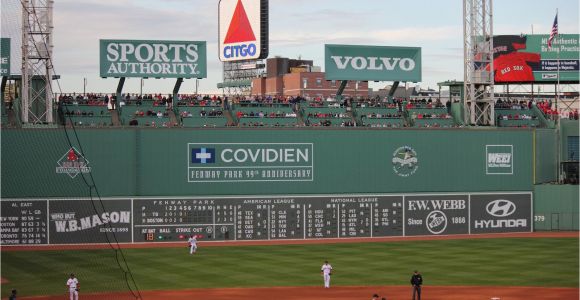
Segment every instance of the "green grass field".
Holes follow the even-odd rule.
[[[334,267],[333,285],[406,285],[413,270],[418,269],[422,272],[425,285],[487,285],[518,286],[579,287],[579,247],[577,238],[507,238],[500,239],[446,240],[348,244],[288,245],[262,246],[201,247],[198,254],[190,257],[185,246],[181,248],[125,249],[124,253],[138,287],[142,290],[230,287],[305,286],[321,285],[320,267],[326,258]],[[46,251],[2,252],[1,276],[11,282],[2,286],[2,297],[8,296],[10,288],[17,288],[21,296],[63,294],[69,273],[74,272],[79,279],[83,293],[127,290],[123,273],[117,266],[113,250],[71,250],[67,251]]]

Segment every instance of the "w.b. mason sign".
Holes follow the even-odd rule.
[[[325,47],[325,67],[327,80],[349,80],[372,81],[399,81],[420,82],[422,78],[421,65],[421,47],[400,47],[378,46],[342,45],[331,45],[327,44]]]

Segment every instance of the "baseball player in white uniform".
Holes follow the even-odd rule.
[[[78,300],[78,292],[80,288],[80,285],[77,278],[75,278],[75,275],[71,273],[69,278],[66,284],[69,290],[70,298],[70,300]]]
[[[332,273],[332,266],[327,262],[329,261],[325,261],[321,268],[321,272],[323,276],[324,282],[324,287],[326,288],[330,288],[330,277]]]
[[[196,235],[192,235],[188,240],[188,241],[190,248],[190,255],[195,253],[197,248],[197,244],[196,246],[197,241],[197,237]]]

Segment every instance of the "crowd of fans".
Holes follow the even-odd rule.
[[[163,112],[159,110],[156,113],[154,110],[150,109],[146,110],[147,111],[137,109],[134,114],[135,117],[156,117],[158,118],[169,117],[169,113],[166,111]]]
[[[87,111],[78,109],[72,111],[67,109],[68,110],[64,110],[63,114],[66,116],[84,116],[91,117],[95,116],[95,112],[91,110]],[[108,112],[106,112],[103,110],[102,110],[96,115],[99,116],[106,116]]]
[[[439,114],[433,113],[420,113],[414,112],[410,115],[413,120],[417,119],[421,120],[422,119],[452,119],[452,117],[450,114],[444,113]]]
[[[277,122],[273,124],[267,124],[263,122],[242,122],[238,124],[238,127],[294,127],[298,126],[297,123],[281,123]]]
[[[376,123],[372,124],[366,124],[365,127],[376,128],[398,128],[407,127],[402,124],[398,123]]]
[[[204,108],[200,111],[199,112],[199,116],[202,117],[222,117],[223,115],[223,111],[218,109],[217,111],[215,108],[207,112]],[[190,118],[194,117],[192,112],[185,110],[184,110],[180,112],[180,117],[183,118]]]
[[[521,113],[523,114],[498,114],[497,119],[500,120],[536,120],[539,118],[538,117],[534,115],[525,114]]]
[[[504,100],[500,97],[496,102],[494,106],[496,110],[508,109],[513,110],[524,110],[531,109],[533,104],[533,102],[528,100]]]
[[[369,113],[365,115],[362,115],[362,118],[377,119],[398,119],[402,118],[402,114],[401,112],[397,112],[391,113],[390,112],[384,113],[383,114],[374,112],[373,113]]]
[[[59,95],[58,100],[60,104],[67,105],[78,105],[101,106],[106,106],[109,100],[108,95],[91,93],[85,95],[67,94],[63,94]]]
[[[430,122],[416,124],[415,127],[449,127],[448,122],[436,122],[435,120],[453,119],[450,113],[451,102],[442,103],[439,98],[427,98],[415,99],[377,97],[361,98],[345,98],[340,100],[320,97],[305,98],[298,96],[234,96],[228,97],[212,95],[179,94],[176,99],[178,107],[216,107],[209,110],[200,110],[199,117],[224,117],[224,110],[229,110],[230,103],[241,107],[292,107],[292,112],[285,109],[274,111],[255,110],[251,111],[236,110],[235,115],[239,121],[245,118],[296,118],[299,112],[295,104],[304,102],[306,108],[304,116],[308,126],[328,126],[347,127],[356,126],[398,128],[402,126],[403,122],[399,122],[379,124],[365,124],[364,119],[403,119],[405,110],[409,112],[409,118],[416,121],[425,119],[434,120]],[[539,99],[533,100],[517,98],[506,99],[500,98],[495,103],[498,121],[507,120],[538,120],[538,116],[534,112],[510,113],[502,114],[501,110],[530,110],[535,106],[542,112],[547,119],[554,120],[558,118],[566,118],[578,121],[578,109],[557,111],[552,99]],[[153,108],[137,109],[133,117],[153,117],[164,118],[171,117],[170,113],[174,102],[172,95],[156,94],[131,94],[127,93],[122,95],[119,107],[145,105]],[[101,94],[97,93],[79,94],[59,94],[59,107],[71,105],[106,106],[110,109],[116,109],[117,100],[114,94]],[[97,112],[93,111],[85,111],[77,108],[73,110],[63,109],[63,116],[85,116],[89,117],[105,115],[106,111]],[[352,108],[358,108],[364,125],[353,123],[348,112]],[[258,122],[240,122],[240,126],[248,127],[277,126]],[[197,117],[193,113],[183,110],[176,111],[178,117],[185,118]],[[318,108],[345,108],[342,112],[328,111],[314,111]],[[365,108],[378,108],[387,110],[381,111],[364,112]],[[164,127],[163,124],[150,124],[149,126]],[[447,108],[447,113],[435,110]],[[426,112],[425,109],[434,109],[434,112]],[[165,111],[155,107],[166,107]],[[278,126],[288,126],[284,122]],[[169,128],[175,124],[166,124]]]
[[[579,120],[579,113],[578,109],[574,109],[573,111],[566,111],[561,114],[562,119],[563,118],[567,118],[571,120]]]
[[[296,113],[290,112],[282,112],[279,110],[275,112],[264,113],[263,111],[255,112],[252,111],[248,112],[237,111],[235,116],[239,119],[244,118],[296,118]]]
[[[145,121],[144,126],[147,127],[158,128],[162,128],[177,127],[180,126],[176,123],[172,123],[168,121],[161,122],[151,121]],[[129,121],[129,126],[139,126],[139,121],[135,118],[133,118],[133,119]]]

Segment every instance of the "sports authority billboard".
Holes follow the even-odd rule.
[[[222,62],[246,60],[267,58],[269,45],[268,36],[268,0],[219,0],[219,45],[218,49],[219,53],[219,57]]]
[[[559,74],[561,82],[578,81],[579,79],[580,34],[561,34],[554,39],[551,50],[546,46],[550,35],[506,35],[494,36],[494,62],[495,82],[499,83],[520,82],[556,82]]]
[[[207,66],[206,41],[168,41],[146,40],[100,40],[100,77],[143,77],[166,78],[205,78],[207,75]]]
[[[11,55],[10,38],[0,38],[0,76],[9,76],[10,74],[10,57]]]
[[[349,80],[372,81],[399,81],[420,82],[422,78],[421,65],[421,47],[415,47],[366,46],[356,45],[337,45],[327,44],[325,47],[325,68],[327,80]]]

